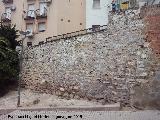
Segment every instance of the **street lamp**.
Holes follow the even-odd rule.
[[[21,51],[19,57],[19,63],[20,65],[19,66],[20,70],[18,82],[18,96],[17,107],[20,107],[20,96],[21,84],[22,74],[22,70],[23,56],[23,44],[26,37],[26,35],[30,33],[29,31],[23,32],[25,31],[19,31],[20,34],[24,36],[21,41]]]

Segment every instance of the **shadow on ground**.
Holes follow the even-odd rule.
[[[156,109],[160,110],[160,81],[158,80],[154,80],[149,83],[148,82],[144,84],[140,84],[136,86],[135,86],[134,90],[135,88],[135,94],[133,98],[133,107],[137,108],[138,109]]]
[[[11,90],[16,90],[17,89],[17,85],[18,85],[16,81],[17,80],[1,80],[0,78],[0,97],[2,97],[6,94]]]

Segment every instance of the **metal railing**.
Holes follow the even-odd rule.
[[[35,16],[36,14],[34,10],[28,10],[25,15],[24,19],[26,20],[35,19]]]
[[[36,16],[37,20],[39,18],[46,18],[47,16],[47,8],[42,9],[44,10],[38,9],[35,11]]]

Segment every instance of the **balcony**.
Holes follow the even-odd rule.
[[[26,12],[25,15],[24,20],[34,20],[35,18],[35,11],[34,10],[30,10]]]
[[[47,18],[47,9],[45,7],[44,9],[40,10],[42,9],[38,9],[35,11],[36,15],[36,19],[37,19]]]
[[[1,1],[5,4],[8,4],[13,3],[13,0],[3,0]]]
[[[4,22],[11,22],[11,13],[3,13],[1,16],[1,21]]]

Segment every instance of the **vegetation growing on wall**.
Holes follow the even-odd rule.
[[[16,45],[19,43],[15,40],[17,37],[17,32],[18,32],[15,28],[15,26],[10,26],[12,25],[6,26],[1,24],[0,27],[0,96],[3,95],[8,88],[6,87],[16,81],[18,75],[19,69],[18,58],[18,54],[15,49],[16,49]]]

